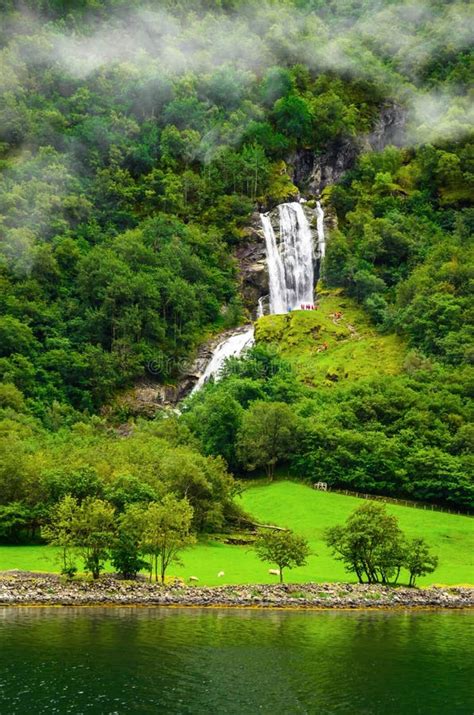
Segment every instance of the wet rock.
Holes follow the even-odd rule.
[[[268,270],[266,262],[265,241],[259,213],[256,211],[252,216],[247,232],[247,238],[237,247],[236,256],[239,266],[241,289],[245,307],[251,317],[255,318],[259,299],[269,293],[269,281]]]

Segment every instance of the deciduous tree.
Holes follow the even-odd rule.
[[[244,414],[241,428],[238,435],[238,450],[241,461],[249,469],[264,467],[269,478],[273,478],[276,465],[280,461],[284,460],[295,446],[297,437],[298,423],[294,413],[289,406],[284,403],[275,402],[271,403],[263,402],[254,402]]]
[[[283,582],[283,570],[305,565],[310,554],[310,549],[307,540],[302,536],[296,534],[289,530],[277,530],[265,529],[260,532],[255,543],[255,548],[258,558],[263,561],[278,565],[280,582]]]
[[[326,537],[326,543],[336,555],[336,558],[344,563],[347,570],[356,574],[360,583],[364,582],[364,578],[370,583],[396,581],[404,561],[403,534],[398,525],[398,521],[395,516],[388,514],[384,505],[370,502],[356,509],[347,519],[345,525],[336,526],[327,530]]]
[[[415,586],[417,577],[426,575],[435,571],[438,565],[438,557],[432,553],[425,539],[421,537],[416,537],[407,543],[405,555],[405,566],[409,572],[410,576],[409,582],[409,586]]]
[[[179,562],[179,552],[196,542],[191,530],[193,511],[187,499],[178,499],[172,495],[167,495],[161,503],[157,502],[150,503],[145,516],[146,524],[142,539],[142,550],[151,556],[155,579],[158,580],[158,569],[161,581],[164,584],[166,572],[171,562]]]
[[[85,571],[92,574],[93,579],[98,579],[106,561],[109,556],[115,534],[115,525],[114,521],[115,511],[111,504],[101,499],[87,497],[76,512],[76,516],[73,522],[73,538],[84,560]]]

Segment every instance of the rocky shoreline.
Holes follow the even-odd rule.
[[[443,608],[452,609],[474,607],[474,587],[446,587],[414,588],[351,584],[322,584],[316,583],[261,585],[232,585],[212,587],[190,586],[178,582],[164,586],[144,581],[126,581],[106,576],[95,582],[87,580],[67,581],[54,574],[25,574],[7,572],[0,576],[0,606],[89,606],[102,605],[210,607],[308,608]]]

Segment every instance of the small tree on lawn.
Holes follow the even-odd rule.
[[[53,507],[50,512],[50,522],[42,528],[42,536],[50,545],[58,547],[62,574],[71,578],[77,570],[75,563],[76,537],[76,526],[79,510],[80,508],[76,499],[69,495],[67,495]]]
[[[100,572],[104,567],[105,562],[109,556],[115,536],[115,526],[114,522],[115,510],[110,503],[100,499],[90,497],[85,499],[79,508],[74,528],[74,539],[84,559],[85,571],[91,573],[94,579],[99,578]]]
[[[166,572],[171,562],[179,562],[179,552],[196,542],[191,530],[191,526],[193,515],[193,510],[187,499],[178,499],[173,495],[167,495],[161,503],[153,502],[148,505],[146,516],[146,525],[143,533],[142,544],[142,551],[151,555],[151,567],[155,574],[155,580],[158,580],[158,563],[159,565],[161,583],[164,583]]]
[[[130,504],[118,519],[118,526],[116,538],[111,553],[111,560],[114,567],[123,578],[133,579],[143,569],[149,570],[150,567],[148,562],[141,558],[140,551],[142,544],[143,535],[146,524],[147,506],[140,504]]]
[[[339,525],[326,530],[326,542],[336,555],[337,559],[343,561],[347,570],[356,574],[360,583],[364,583],[364,577],[368,583],[381,583],[396,582],[405,558],[404,537],[395,516],[388,514],[384,505],[370,502],[356,509],[349,517],[344,525]]]
[[[431,553],[428,545],[423,537],[414,538],[407,543],[405,555],[405,566],[409,572],[410,576],[409,582],[409,586],[415,586],[416,578],[434,572],[438,565],[438,557]]]
[[[261,530],[257,538],[255,544],[255,548],[257,555],[261,561],[277,564],[279,571],[280,582],[283,583],[283,570],[287,568],[291,569],[295,567],[305,565],[310,554],[310,549],[307,540],[303,537],[293,533],[292,531],[268,530]]]

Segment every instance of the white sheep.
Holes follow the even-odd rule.
[[[218,578],[219,578],[223,577],[225,574],[225,572],[223,571],[221,571],[217,574]]]
[[[280,570],[278,569],[270,569],[268,573],[271,575],[281,576],[280,575]]]
[[[195,576],[190,576],[189,579],[189,581],[195,581],[193,582],[199,581],[199,578]]]

